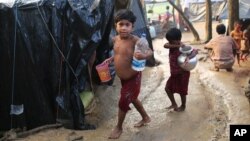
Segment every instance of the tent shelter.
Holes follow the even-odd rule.
[[[73,124],[75,129],[84,129],[86,125],[84,119],[84,107],[79,95],[84,90],[91,79],[90,74],[96,71],[88,72],[88,65],[91,57],[96,53],[95,65],[101,62],[109,56],[109,50],[111,50],[110,40],[110,36],[113,26],[113,19],[115,3],[114,0],[20,0],[16,1],[4,0],[0,0],[0,83],[0,131],[18,127],[23,128],[31,129],[42,125],[55,123],[60,119],[65,119],[70,120]],[[146,26],[141,6],[138,0],[131,0],[131,9],[137,14],[138,20],[134,34],[139,34],[145,31],[149,36]]]
[[[189,13],[190,21],[194,21],[192,22],[199,21],[204,21],[205,19],[206,9],[206,5],[205,0],[185,0],[185,8],[186,6],[189,10]],[[217,13],[221,11],[222,7],[224,7],[225,3],[224,0],[211,0],[212,6],[211,5],[212,11],[212,16],[214,19],[217,15]]]
[[[242,30],[246,29],[250,24],[250,0],[239,0],[239,17],[242,22],[243,26],[242,25]],[[218,15],[218,19],[222,20],[225,25],[227,26],[228,24],[228,6],[227,3]]]
[[[250,0],[239,0],[239,15],[240,19],[250,19]],[[227,19],[228,17],[228,8],[227,3],[222,10],[219,15],[219,19]]]

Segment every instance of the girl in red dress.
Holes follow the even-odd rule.
[[[170,70],[170,74],[171,74],[166,84],[165,90],[171,102],[171,105],[167,108],[169,109],[173,109],[176,111],[184,111],[186,107],[186,97],[188,90],[188,86],[189,82],[190,72],[188,71],[183,70],[178,64],[178,60],[177,62],[178,57],[181,53],[179,50],[180,47],[184,46],[181,42],[182,35],[180,30],[176,28],[171,28],[166,34],[166,39],[169,41],[163,47],[169,49],[169,54]],[[180,94],[182,104],[178,107],[174,97],[174,93],[176,93]]]

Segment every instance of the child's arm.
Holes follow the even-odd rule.
[[[164,48],[176,48],[183,47],[185,45],[182,43],[179,45],[166,43],[165,45],[164,43]]]
[[[114,56],[112,56],[104,60],[104,62],[109,64],[114,61]],[[116,36],[112,37],[111,38],[114,46],[115,43],[116,37]]]
[[[141,50],[138,50],[134,52],[134,57],[140,60],[141,59],[148,59],[153,55],[153,51],[149,48],[149,45],[146,39],[141,38],[141,39],[138,40],[136,44],[141,47]]]
[[[188,58],[191,59],[197,55],[199,50],[200,49],[193,49],[193,52],[192,50],[191,54],[188,55]]]
[[[231,31],[230,34],[231,37],[234,37],[234,31]]]
[[[145,53],[140,52],[136,52],[134,53],[134,57],[138,59],[138,60],[145,59],[149,59],[153,54],[152,50],[150,49],[146,50],[145,49]]]
[[[149,47],[145,52],[144,57],[145,59],[149,59],[153,54],[153,52]]]

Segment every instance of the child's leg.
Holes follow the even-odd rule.
[[[240,55],[240,60],[243,60],[244,62],[244,53],[243,51]]]
[[[141,102],[137,99],[132,102],[135,107],[140,114],[142,118],[142,120],[133,126],[136,127],[140,127],[150,122],[151,120],[147,113],[146,112]]]
[[[185,110],[186,106],[186,95],[184,95],[180,94],[182,105],[174,110],[180,112]]]
[[[237,55],[237,60],[239,67],[240,65],[240,53],[237,53],[236,57]]]
[[[174,94],[171,92],[166,88],[165,89],[165,90],[171,102],[171,104],[168,108],[167,106],[167,109],[171,109],[174,108],[174,109],[178,107],[174,97]]]
[[[126,116],[126,113],[124,112],[119,108],[118,115],[118,122],[116,126],[112,131],[109,137],[109,139],[115,139],[119,138],[122,133],[122,125]]]

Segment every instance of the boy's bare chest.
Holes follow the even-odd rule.
[[[234,31],[234,39],[241,39],[242,36],[242,32],[238,32]]]
[[[115,53],[120,54],[133,54],[134,50],[134,45],[136,45],[132,42],[127,42],[121,41],[114,44],[114,49]]]

